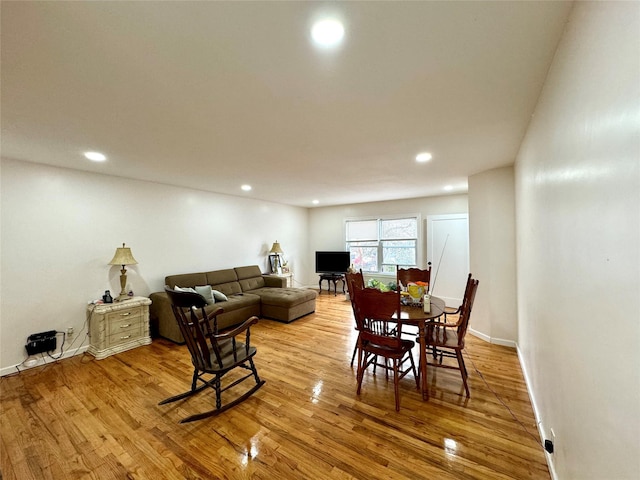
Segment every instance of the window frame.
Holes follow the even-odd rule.
[[[379,215],[345,218],[344,223],[344,228],[345,250],[351,252],[350,245],[357,243],[376,243],[375,247],[377,250],[377,271],[369,271],[363,269],[363,273],[369,275],[395,277],[395,267],[393,272],[384,272],[382,267],[392,265],[383,263],[383,256],[384,242],[403,241],[407,240],[415,242],[415,265],[402,264],[408,267],[411,266],[417,267],[420,263],[423,255],[422,232],[422,224],[421,215],[416,213],[407,213],[409,214],[385,215]],[[402,220],[405,219],[414,219],[416,223],[416,238],[381,238],[382,222],[390,220]],[[351,240],[347,237],[349,229],[348,224],[351,222],[365,222],[368,221],[376,221],[377,238],[373,239],[363,239]]]

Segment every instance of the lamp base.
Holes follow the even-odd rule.
[[[132,297],[127,294],[121,294],[116,298],[113,300],[116,302],[120,302],[128,300],[132,298]]]

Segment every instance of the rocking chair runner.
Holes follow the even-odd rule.
[[[165,289],[171,301],[173,311],[190,353],[194,371],[190,391],[162,400],[158,405],[162,405],[186,398],[208,387],[214,388],[216,395],[216,409],[203,413],[195,414],[183,419],[180,423],[184,423],[202,419],[216,415],[244,401],[259,389],[266,382],[259,378],[253,359],[257,351],[255,347],[250,347],[250,327],[258,322],[258,317],[254,316],[229,332],[218,334],[217,317],[224,310],[220,308],[209,314],[205,312],[206,302],[202,296],[196,293],[175,291],[167,286]],[[252,377],[255,379],[256,385],[239,397],[222,406],[221,393]],[[237,367],[251,372],[221,388],[221,378]],[[245,331],[244,342],[235,339]],[[197,387],[198,380],[204,384]],[[209,374],[212,378],[206,379]]]

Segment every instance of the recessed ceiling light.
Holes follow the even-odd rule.
[[[244,184],[246,185],[242,185],[241,188],[244,191],[248,191],[252,190],[252,187],[250,185]]]
[[[98,152],[85,152],[84,155],[89,160],[97,162],[101,162],[105,161],[107,157],[103,154]]]
[[[319,204],[319,200],[315,199],[313,201],[312,199],[312,204],[316,205]]]
[[[453,186],[451,185],[447,185],[442,188],[446,191],[451,191],[453,190]]]
[[[424,152],[422,153],[421,153],[416,156],[416,161],[422,163],[426,162],[432,159],[432,155],[430,153]]]
[[[335,19],[327,19],[316,22],[313,26],[311,32],[312,37],[317,46],[327,48],[337,46],[342,40],[344,36],[344,28],[341,22]]]

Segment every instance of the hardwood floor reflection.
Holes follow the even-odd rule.
[[[355,340],[350,304],[343,296],[324,293],[319,296],[316,313],[287,324],[262,319],[252,330],[252,341],[258,348],[255,365],[267,383],[253,397],[217,418],[182,425],[177,422],[185,416],[212,408],[214,397],[204,392],[190,399],[158,407],[159,400],[187,389],[193,372],[187,349],[158,338],[150,345],[98,361],[85,354],[0,379],[1,479],[170,479],[201,478],[322,479],[326,478],[550,479],[533,414],[515,350],[490,345],[467,334],[466,360],[472,397],[466,399],[458,371],[429,369],[430,400],[424,403],[410,375],[401,381],[401,411],[395,413],[393,385],[382,372],[365,374],[361,397],[357,398],[355,368],[349,366]]]

